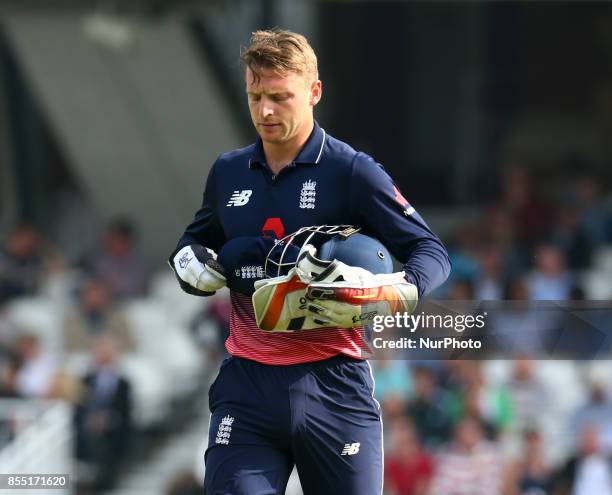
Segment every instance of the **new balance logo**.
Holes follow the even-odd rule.
[[[359,442],[355,443],[346,443],[341,453],[342,456],[349,455],[354,455],[358,453],[360,448],[360,443]]]
[[[242,191],[235,190],[232,195],[226,206],[228,207],[235,206],[243,206],[247,204],[253,192],[252,190],[240,190]]]

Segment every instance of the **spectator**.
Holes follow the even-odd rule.
[[[51,355],[43,346],[39,337],[33,334],[25,334],[17,338],[16,345],[16,354],[9,366],[8,383],[14,383],[14,389],[9,388],[14,395],[29,398],[63,399],[69,401],[75,401],[79,393],[79,386],[73,376],[63,370],[59,365],[56,356]]]
[[[128,321],[121,312],[113,303],[112,297],[106,283],[99,279],[92,279],[85,284],[80,294],[78,305],[68,312],[64,325],[64,345],[67,351],[72,352],[79,351],[83,352],[91,350],[96,339],[100,336],[106,334],[115,339],[123,351],[131,351],[135,347]]]
[[[577,180],[573,182],[575,188],[574,193],[577,201],[581,209],[580,228],[581,233],[585,236],[590,246],[596,246],[612,240],[610,229],[611,225],[611,219],[610,212],[605,209],[602,205],[601,194],[601,188],[602,180],[594,173],[586,171]]]
[[[15,348],[15,343],[19,334],[19,330],[15,324],[7,317],[6,310],[7,294],[2,293],[2,289],[0,287],[0,397],[17,397],[17,373],[20,366],[20,361]]]
[[[460,301],[470,301],[474,299],[474,290],[472,282],[467,280],[461,279],[456,278],[450,282],[450,285],[447,296],[449,300]]]
[[[484,440],[481,426],[478,420],[467,416],[457,425],[455,430],[454,441],[444,448],[438,458],[436,470],[429,495],[500,495],[502,486],[502,461],[496,445]]]
[[[19,395],[24,397],[45,398],[52,396],[59,370],[56,360],[44,349],[38,336],[31,334],[19,336],[16,344],[17,354],[20,364],[16,377],[16,390]]]
[[[529,279],[529,296],[531,300],[569,300],[572,288],[572,278],[565,265],[565,258],[562,252],[555,246],[548,244],[542,244],[535,249],[535,257],[536,267]]]
[[[545,350],[548,340],[548,336],[545,330],[552,327],[548,324],[555,321],[557,315],[543,314],[537,311],[537,302],[529,301],[529,284],[527,278],[519,275],[509,281],[506,287],[504,296],[505,304],[491,316],[492,326],[495,330],[496,344],[504,357],[516,357],[528,355],[535,355]]]
[[[585,268],[590,264],[593,247],[586,235],[582,230],[580,222],[581,220],[581,212],[578,206],[570,199],[566,199],[557,210],[555,226],[551,236],[552,243],[563,251],[570,267],[574,269]]]
[[[511,215],[513,228],[516,233],[517,240],[521,246],[528,249],[541,239],[546,236],[551,225],[552,209],[545,199],[534,191],[533,179],[525,166],[519,162],[513,162],[504,171],[502,182],[502,206]]]
[[[166,495],[199,495],[202,493],[203,489],[202,483],[199,483],[193,473],[188,471],[183,471],[173,477],[166,491]]]
[[[3,353],[1,352],[11,346],[18,334],[18,329],[15,324],[11,321],[7,315],[6,310],[7,303],[9,298],[8,294],[3,294],[0,288],[0,355]]]
[[[523,358],[515,361],[512,375],[504,386],[509,394],[512,406],[513,414],[512,425],[513,429],[522,431],[526,429],[541,426],[547,415],[547,407],[550,403],[551,397],[547,388],[537,377],[535,373],[536,362],[532,360]]]
[[[481,363],[477,361],[452,361],[449,366],[452,370],[447,403],[447,409],[455,423],[465,417],[478,418],[486,429],[487,436],[493,437],[509,425],[512,413],[509,395],[504,387],[492,387],[487,384],[483,375]]]
[[[411,394],[412,386],[409,370],[406,362],[398,359],[394,359],[390,350],[381,351],[380,358],[372,361],[372,369],[376,384],[374,393],[376,398],[380,403],[385,413],[385,418],[386,424],[391,424],[397,420],[401,420],[405,419],[407,402]],[[389,432],[384,430],[385,439],[388,439]]]
[[[61,268],[61,262],[57,255],[53,253],[49,245],[33,227],[28,225],[21,225],[13,230],[8,236],[6,243],[0,252],[0,293],[4,299],[35,294],[39,288],[44,277],[50,270]]]
[[[477,277],[475,285],[475,298],[478,300],[499,300],[503,298],[504,276],[504,270],[502,252],[500,248],[493,244],[485,244],[479,251],[479,257],[481,269]]]
[[[596,426],[588,425],[581,431],[579,446],[579,451],[577,455],[571,458],[567,462],[557,474],[553,483],[552,495],[612,495],[612,465],[609,458],[600,451],[599,432]]]
[[[413,420],[421,441],[427,446],[435,446],[447,440],[450,432],[451,423],[446,407],[446,393],[438,387],[433,370],[424,366],[414,367],[413,373],[414,387],[414,397],[408,404],[407,413]]]
[[[478,244],[480,241],[480,230],[478,226],[474,224],[466,224],[460,228],[455,237],[455,241],[451,245],[449,249],[449,256],[451,260],[453,268],[450,276],[450,280],[457,278],[462,280],[473,281],[479,269],[477,254]]]
[[[483,232],[481,245],[479,245],[478,260],[480,266],[484,252],[490,249],[498,251],[503,261],[501,268],[501,276],[505,276],[523,271],[528,264],[528,253],[524,247],[517,242],[513,220],[511,213],[501,205],[495,205],[484,210],[480,223]],[[486,270],[482,270],[478,273],[481,275]],[[492,257],[489,261],[495,261]]]
[[[523,432],[523,451],[521,457],[509,467],[505,493],[508,495],[546,495],[549,491],[549,485],[552,473],[544,458],[541,434],[536,430],[527,430]]]
[[[410,421],[405,419],[397,422],[392,426],[391,436],[391,444],[385,459],[385,488],[389,495],[423,495],[427,494],[433,471],[433,459],[420,445],[414,426]]]
[[[484,211],[483,216],[480,222],[483,233],[482,237],[485,243],[495,245],[505,254],[514,247],[516,243],[515,234],[515,229],[512,222],[512,217],[509,211],[498,205],[489,208]],[[511,261],[518,262],[512,256],[512,251],[507,257],[506,262]]]
[[[21,364],[17,355],[9,351],[8,350],[4,357],[0,363],[0,398],[15,398],[19,397],[19,394],[17,386],[17,382],[18,372]]]
[[[115,341],[106,335],[96,341],[94,349],[94,367],[84,378],[84,393],[75,413],[76,437],[76,452],[79,459],[93,464],[96,473],[94,484],[96,488],[103,489],[111,487],[114,483],[123,459],[127,451],[132,430],[132,421],[131,388],[129,383],[121,374],[117,368],[117,347]]]
[[[144,256],[136,246],[136,233],[134,225],[126,219],[117,219],[110,224],[106,231],[101,251],[91,262],[91,269],[94,275],[107,283],[114,297],[121,300],[145,295],[150,275],[150,268]]]
[[[598,440],[599,447],[607,454],[612,454],[612,405],[606,396],[604,385],[597,381],[592,381],[589,385],[589,393],[588,402],[577,409],[571,421],[571,430],[575,439],[589,424],[597,428]]]
[[[391,395],[399,395],[404,402],[408,401],[411,395],[412,389],[412,380],[406,360],[394,359],[390,352],[388,355],[383,352],[380,358],[372,361],[372,368],[376,384],[375,391],[376,398],[383,404],[386,398]]]

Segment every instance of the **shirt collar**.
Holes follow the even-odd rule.
[[[315,119],[313,129],[308,139],[300,152],[293,162],[295,164],[313,165],[318,164],[321,158],[326,138],[326,131],[320,127]],[[261,139],[258,135],[253,152],[249,161],[249,168],[253,168],[258,165],[266,165],[265,155]]]

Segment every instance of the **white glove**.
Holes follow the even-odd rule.
[[[341,262],[334,260],[324,271],[314,276],[307,289],[306,297],[310,302],[306,308],[317,319],[328,322],[328,326],[347,328],[359,326],[379,315],[384,316],[400,313],[412,313],[418,301],[418,288],[406,280],[404,272],[399,272],[388,274],[374,274],[362,268],[349,266]],[[309,259],[306,257],[298,262],[297,269],[309,273]]]
[[[183,289],[187,292],[197,295],[210,295],[226,285],[226,279],[223,268],[217,261],[217,255],[213,250],[197,244],[193,244],[184,247],[177,252],[171,260],[171,265]]]

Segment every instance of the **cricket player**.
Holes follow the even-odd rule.
[[[251,117],[258,136],[255,144],[220,155],[207,177],[202,205],[180,239],[169,260],[182,288],[190,294],[207,296],[227,285],[228,274],[216,256],[225,246],[239,238],[278,238],[309,225],[353,225],[362,228],[361,232],[380,241],[403,266],[403,271],[383,277],[360,271],[360,287],[374,288],[412,309],[417,299],[445,281],[451,266],[444,246],[405,198],[378,162],[328,134],[313,118],[313,109],[322,98],[322,84],[318,77],[316,54],[302,35],[282,30],[254,32],[249,46],[240,54],[245,70],[246,93]],[[289,333],[275,323],[264,331],[257,326],[252,298],[231,289],[230,334],[225,344],[231,357],[224,361],[209,393],[211,415],[204,484],[205,494],[283,494],[292,468],[296,466],[305,495],[377,495],[382,493],[383,465],[381,409],[373,396],[374,385],[369,364],[363,359],[361,334],[355,326],[355,304],[347,294],[346,282],[326,281],[324,299],[298,310],[316,313],[321,326]],[[271,305],[285,313],[295,311],[280,300]]]

